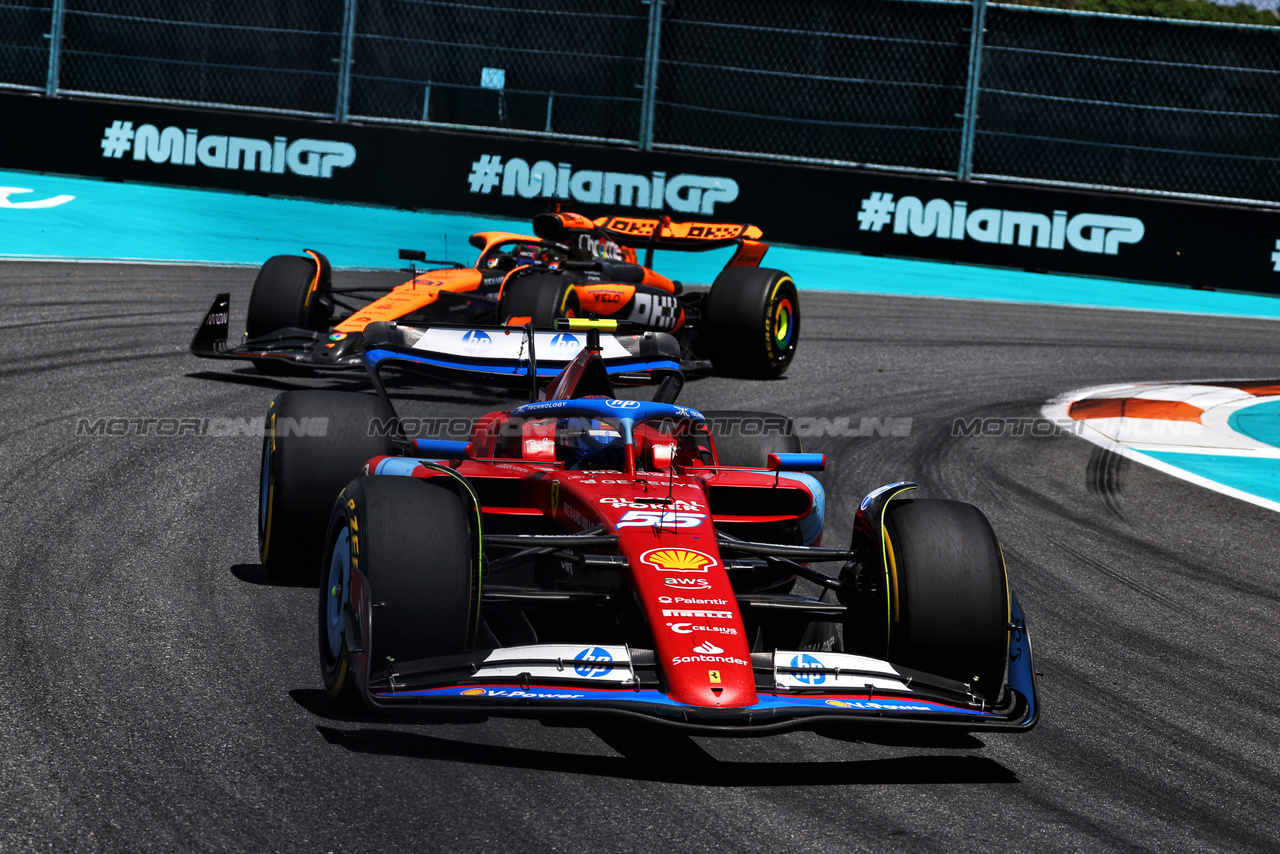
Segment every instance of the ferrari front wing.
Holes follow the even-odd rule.
[[[364,692],[367,703],[377,710],[542,718],[567,717],[623,717],[707,734],[760,735],[799,729],[892,724],[954,728],[964,731],[1027,731],[1037,723],[1039,711],[1030,642],[1015,599],[1013,611],[1007,684],[997,706],[970,691],[966,685],[859,655],[818,651],[784,650],[752,654],[759,701],[747,707],[717,708],[687,705],[674,700],[662,691],[653,652],[616,645],[537,644],[397,664],[393,670],[373,675]]]

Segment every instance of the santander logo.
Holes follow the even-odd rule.
[[[694,652],[704,655],[717,655],[721,654],[725,651],[709,641],[706,641],[693,649]]]

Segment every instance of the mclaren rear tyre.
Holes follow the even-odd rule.
[[[1003,685],[1008,655],[1009,592],[1003,557],[996,537],[985,515],[973,505],[948,500],[910,499],[891,502],[886,512],[884,526],[889,615],[888,660],[893,663],[969,684],[973,690],[995,703]]]
[[[252,287],[246,317],[246,333],[251,339],[287,328],[300,328],[318,332],[327,331],[333,307],[326,295],[330,287],[330,270],[328,260],[317,252],[315,258],[308,256],[272,256],[260,269]],[[272,375],[288,375],[307,374],[306,370],[284,360],[257,359],[252,362],[260,372]]]
[[[788,274],[774,269],[740,267],[725,269],[718,275],[704,302],[699,337],[702,348],[718,373],[744,378],[771,379],[782,375],[793,361],[800,332],[800,315],[798,295],[794,282]]]
[[[262,450],[258,532],[261,561],[271,579],[281,583],[316,585],[320,579],[325,527],[335,498],[350,479],[360,475],[366,460],[391,452],[389,430],[394,413],[379,397],[359,393],[310,390],[283,392],[270,405]]]
[[[504,287],[499,308],[499,320],[504,326],[515,322],[522,325],[531,321],[537,329],[552,329],[556,318],[578,316],[578,305],[572,279],[564,275],[553,273],[536,273],[512,278]]]
[[[748,411],[702,411],[712,434],[719,465],[764,468],[769,455],[775,453],[797,453],[802,451],[801,439],[795,434],[792,419],[775,413]]]
[[[327,540],[329,558],[319,600],[319,651],[323,680],[330,695],[341,702],[355,699],[360,693],[351,669],[352,630],[361,636],[354,646],[364,651],[368,677],[397,663],[436,656],[458,654],[470,649],[479,623],[480,584],[476,516],[455,493],[439,486],[409,477],[359,477],[348,484],[332,507]],[[353,593],[366,585],[353,602]]]

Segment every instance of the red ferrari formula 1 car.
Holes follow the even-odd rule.
[[[360,368],[366,326],[372,322],[527,324],[549,330],[555,318],[593,315],[625,322],[632,328],[672,333],[680,342],[685,367],[710,365],[720,374],[769,379],[781,375],[793,360],[799,336],[800,312],[796,285],[784,271],[758,267],[768,247],[756,226],[617,217],[592,220],[574,213],[553,212],[534,217],[534,236],[502,232],[478,233],[470,241],[481,253],[472,269],[456,265],[418,272],[411,267],[411,279],[388,292],[356,287],[334,287],[327,258],[309,249],[306,256],[274,256],[259,270],[248,303],[245,338],[238,347],[227,346],[230,294],[218,294],[191,342],[192,353],[201,357],[249,359],[263,372],[284,373],[301,369]],[[701,251],[733,246],[737,249],[708,292],[693,292],[651,269],[654,249]],[[427,262],[423,252],[400,250],[404,260]],[[639,265],[636,248],[646,249],[645,264]]]
[[[1007,581],[997,538],[980,510],[959,502],[913,498],[914,483],[894,483],[869,493],[859,507],[849,548],[822,548],[825,491],[809,471],[823,469],[824,455],[802,452],[793,434],[757,428],[780,418],[760,413],[704,413],[674,403],[682,378],[671,336],[602,334],[603,321],[563,320],[561,333],[505,328],[420,328],[382,323],[366,329],[365,361],[378,394],[290,390],[274,400],[262,457],[260,546],[268,570],[319,579],[318,644],[321,674],[332,697],[356,699],[377,710],[453,715],[616,718],[659,723],[709,734],[765,734],[789,729],[893,723],[972,730],[1028,730],[1037,720],[1036,684],[1025,620]],[[478,418],[465,442],[409,438],[396,418],[379,376],[386,367],[529,384],[536,401]],[[615,386],[658,384],[652,400],[615,398]],[[483,355],[457,356],[457,338],[488,339]],[[818,586],[819,597],[794,592],[799,578]]]

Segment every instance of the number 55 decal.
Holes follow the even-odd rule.
[[[655,527],[690,528],[700,526],[706,517],[705,514],[676,511],[650,510],[631,510],[622,516],[616,524],[616,528],[639,527]]]

